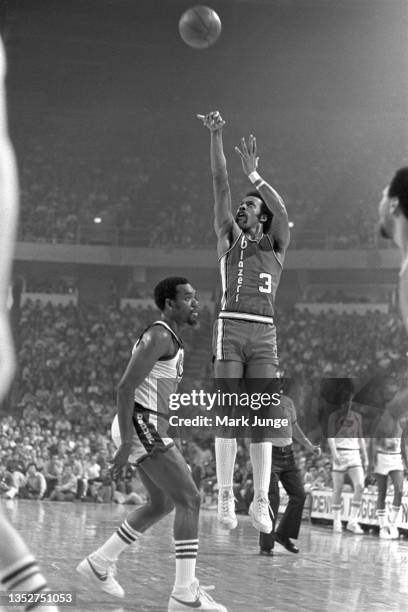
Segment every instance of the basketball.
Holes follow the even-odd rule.
[[[182,39],[186,44],[193,48],[198,49],[208,48],[216,42],[221,33],[221,21],[217,13],[212,9],[206,6],[201,5],[197,5],[185,11],[182,15],[179,21],[179,32]]]

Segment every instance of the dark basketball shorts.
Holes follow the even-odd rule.
[[[243,363],[264,363],[273,364],[278,368],[279,364],[277,351],[276,328],[274,324],[222,318],[217,318],[214,324],[213,333],[213,354],[216,360],[235,361]]]
[[[129,456],[129,463],[137,464],[147,457],[160,452],[164,452],[170,448],[175,444],[173,439],[165,435],[168,427],[168,421],[162,416],[139,405],[135,404],[135,409],[133,415],[134,432],[133,436],[131,452]],[[111,436],[113,441],[117,448],[119,448],[121,441],[118,419],[117,414],[112,422],[111,431]]]

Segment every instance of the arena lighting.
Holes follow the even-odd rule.
[[[93,220],[95,224],[99,224],[103,222],[102,221],[101,217],[95,217]]]
[[[290,221],[289,224],[288,222],[289,228],[293,228],[294,226],[294,222]]]

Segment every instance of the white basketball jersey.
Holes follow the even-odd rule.
[[[329,437],[333,437],[335,440],[336,449],[349,450],[359,450],[359,439],[362,433],[361,416],[357,413],[353,411],[346,413],[342,410],[338,410],[330,415],[329,424]]]
[[[397,454],[397,455],[401,453],[401,438],[384,438],[378,440],[377,450],[382,453],[389,454]]]
[[[157,361],[150,372],[140,385],[136,388],[134,397],[135,401],[144,407],[152,411],[167,415],[170,394],[175,393],[183,373],[184,351],[182,341],[175,333],[165,321],[158,320],[151,325],[161,325],[167,329],[172,335],[176,341],[179,347],[174,357]],[[135,351],[140,339],[140,337],[133,348],[132,353]]]

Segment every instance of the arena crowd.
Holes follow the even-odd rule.
[[[115,411],[115,389],[129,356],[132,345],[141,330],[158,316],[152,307],[125,309],[52,305],[28,300],[21,308],[17,343],[19,368],[8,403],[0,422],[0,494],[4,496],[59,501],[89,500],[99,502],[140,503],[144,489],[131,469],[115,482],[111,480],[109,461],[115,450],[108,433]],[[363,316],[331,312],[315,315],[308,312],[279,312],[277,318],[281,362],[286,376],[293,378],[291,394],[296,404],[300,423],[311,438],[320,442],[325,435],[319,399],[313,392],[313,379],[347,376],[375,378],[380,375],[392,381],[404,367],[406,348],[399,321],[379,312],[367,313]],[[211,312],[203,307],[200,327],[186,334],[186,379],[197,388],[205,385],[211,374]],[[198,430],[196,436],[185,441],[182,447],[206,503],[212,504],[216,489],[213,439]],[[324,453],[319,459],[306,454],[298,447],[297,458],[307,488],[331,486],[328,449]],[[246,443],[242,441],[239,449],[235,477],[236,494],[241,510],[246,512],[252,492],[252,476]]]

